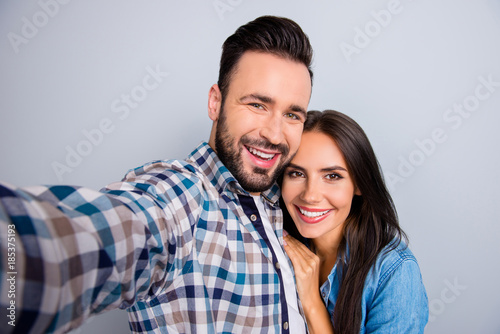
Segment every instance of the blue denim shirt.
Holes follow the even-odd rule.
[[[428,301],[417,260],[402,241],[397,248],[388,252],[384,252],[389,246],[380,253],[375,263],[367,276],[364,286],[361,303],[362,311],[362,318],[360,333],[423,333],[428,320]],[[337,263],[330,273],[326,282],[321,286],[320,291],[329,313],[332,316],[339,290],[339,276],[337,272]]]

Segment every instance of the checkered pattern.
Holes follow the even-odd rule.
[[[47,186],[19,189],[9,186],[0,186],[1,277],[0,281],[1,333],[15,329],[6,325],[5,309],[9,305],[7,277],[7,228],[14,223],[16,234],[16,331],[24,333],[63,332],[78,326],[91,316],[113,308],[126,308],[129,313],[130,329],[135,333],[214,333],[287,332],[282,325],[289,319],[281,310],[280,295],[281,281],[273,264],[270,250],[248,218],[248,208],[242,208],[237,196],[248,196],[206,143],[201,143],[185,161],[155,161],[129,172],[122,182],[112,184],[98,192],[83,188],[66,186]],[[277,202],[279,194],[276,186],[262,194],[266,200],[266,209],[280,241],[282,241],[282,218]]]

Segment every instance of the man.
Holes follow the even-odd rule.
[[[292,326],[296,333],[305,331],[289,261],[282,251],[282,218],[278,203],[277,176],[298,148],[311,90],[312,74],[310,67],[312,52],[308,39],[297,24],[288,19],[265,16],[257,19],[239,28],[223,45],[218,83],[209,90],[208,112],[213,124],[208,143],[201,143],[185,161],[155,161],[130,171],[121,182],[109,185],[99,192],[77,187],[59,186],[18,189],[6,186],[0,187],[0,212],[2,245],[1,308],[13,322],[1,331],[31,332],[63,332],[79,326],[87,317],[118,307],[128,309],[130,327],[133,332],[171,333],[202,332],[288,332]],[[8,308],[15,304],[15,312]],[[9,294],[13,287],[16,295]],[[6,243],[8,237],[15,238]]]

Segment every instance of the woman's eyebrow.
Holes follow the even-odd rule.
[[[320,169],[321,172],[326,172],[341,171],[348,172],[346,168],[342,167],[343,166],[333,165],[335,166],[331,166],[325,167]],[[293,163],[289,163],[287,167],[288,168],[299,169],[297,170],[305,171],[305,168],[299,165],[297,165]]]
[[[321,171],[325,172],[332,171],[337,171],[339,170],[347,172],[347,169],[341,166],[340,166],[334,165],[336,166],[326,167],[321,169]]]
[[[291,163],[290,162],[287,166],[287,168],[290,168],[302,170],[302,171],[306,169],[298,165]]]

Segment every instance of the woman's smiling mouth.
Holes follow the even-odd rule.
[[[326,218],[333,209],[313,209],[302,207],[296,205],[296,210],[303,221],[309,224],[314,224],[319,222]]]

